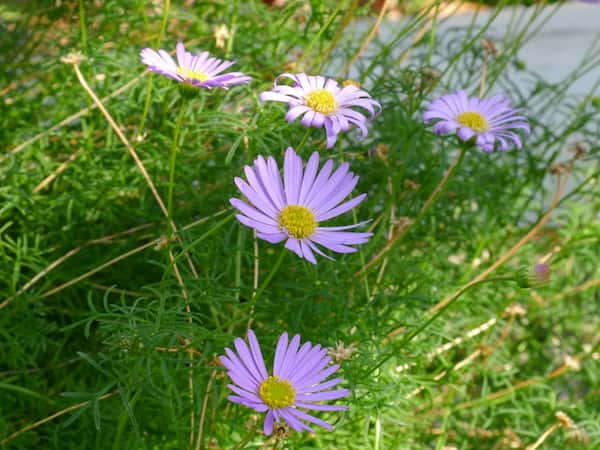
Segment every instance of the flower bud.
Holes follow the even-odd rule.
[[[518,285],[522,288],[527,288],[538,287],[548,283],[550,281],[551,271],[549,264],[537,264],[532,267],[524,267],[518,271],[516,279]]]

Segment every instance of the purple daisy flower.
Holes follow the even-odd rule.
[[[423,116],[425,124],[437,120],[432,130],[437,134],[447,134],[456,131],[457,136],[463,141],[474,139],[475,143],[485,152],[493,152],[497,140],[502,151],[508,150],[513,143],[518,148],[522,148],[521,137],[512,130],[519,129],[528,134],[530,129],[527,119],[523,116],[519,115],[519,111],[512,108],[509,99],[503,95],[498,95],[488,99],[480,99],[476,97],[469,98],[464,90],[460,90],[455,93],[444,95],[432,102]]]
[[[349,171],[349,163],[344,163],[332,174],[333,160],[328,160],[319,172],[319,154],[315,151],[311,156],[303,173],[303,161],[290,146],[285,153],[283,176],[283,183],[280,175],[278,165],[273,157],[266,158],[259,156],[255,161],[253,167],[245,165],[245,172],[248,182],[236,176],[235,183],[252,205],[236,198],[230,199],[231,204],[242,213],[235,216],[241,223],[256,230],[258,237],[271,243],[278,243],[286,239],[285,247],[316,265],[315,252],[332,260],[318,248],[317,244],[339,253],[351,253],[357,250],[350,246],[367,242],[372,233],[344,231],[361,226],[368,222],[362,222],[352,225],[329,227],[320,227],[319,223],[347,212],[364,200],[367,194],[362,194],[341,204],[339,203],[351,193],[360,178]]]
[[[363,138],[368,136],[367,119],[363,113],[356,111],[351,107],[360,107],[366,109],[370,114],[371,120],[375,116],[377,108],[381,112],[381,105],[365,91],[352,84],[340,88],[335,80],[330,79],[320,76],[309,76],[304,73],[294,74],[285,73],[276,78],[273,90],[261,93],[259,97],[261,101],[277,101],[289,104],[289,110],[286,116],[286,121],[291,122],[303,115],[301,124],[306,127],[325,128],[327,139],[327,148],[333,147],[340,132],[349,130],[351,125],[357,126]],[[296,83],[292,86],[277,83],[280,78],[290,79]]]
[[[285,422],[293,429],[299,432],[304,430],[315,432],[305,421],[332,430],[332,425],[301,410],[302,409],[321,411],[337,411],[348,410],[347,406],[322,404],[321,401],[336,400],[347,396],[351,393],[346,389],[330,389],[343,381],[342,378],[326,379],[340,368],[338,364],[327,367],[332,358],[326,355],[329,349],[306,342],[300,347],[300,335],[295,335],[288,343],[288,334],[284,333],[280,336],[275,351],[272,375],[268,374],[258,341],[253,331],[248,329],[248,345],[242,338],[235,338],[234,343],[237,354],[228,348],[225,349],[226,355],[219,358],[234,384],[227,385],[235,394],[228,397],[230,401],[249,407],[258,412],[267,412],[263,427],[265,435],[271,435],[274,423]]]
[[[240,72],[220,73],[236,63],[232,61],[225,61],[210,57],[208,52],[203,52],[198,55],[193,55],[185,50],[183,43],[179,42],[176,47],[177,62],[163,49],[155,51],[147,47],[140,52],[142,62],[147,65],[149,70],[166,76],[182,83],[186,83],[191,85],[210,89],[216,87],[227,88],[231,86],[247,83],[252,79]]]

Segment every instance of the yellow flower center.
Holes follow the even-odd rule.
[[[313,91],[306,95],[305,100],[308,107],[317,112],[327,115],[334,113],[337,109],[337,104],[334,96],[329,90],[323,89],[319,89]]]
[[[318,223],[313,212],[304,206],[298,205],[289,205],[284,208],[281,211],[278,219],[280,228],[285,230],[289,235],[297,239],[302,239],[311,236],[317,228]]]
[[[210,77],[209,75],[203,72],[195,72],[184,67],[178,67],[177,69],[177,73],[183,77],[190,80],[196,80],[202,82],[204,82],[211,78]]]
[[[489,124],[484,116],[477,112],[465,112],[460,114],[456,117],[456,121],[460,124],[473,130],[477,132],[483,132],[489,130]]]
[[[294,404],[296,393],[296,391],[288,380],[283,380],[276,376],[270,376],[262,382],[259,388],[259,394],[261,399],[270,407],[275,409],[278,408],[285,408]]]

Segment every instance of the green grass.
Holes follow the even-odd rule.
[[[303,127],[283,121],[284,106],[257,101],[279,72],[303,71],[337,77],[366,38],[351,23],[371,13],[354,1],[312,0],[310,9],[300,9],[304,2],[288,1],[283,8],[268,8],[258,1],[172,2],[168,10],[152,1],[37,2],[25,7],[17,1],[0,7],[0,319],[0,439],[6,449],[50,448],[187,449],[192,415],[195,436],[203,416],[202,448],[377,449],[479,449],[526,448],[557,422],[556,411],[566,412],[575,425],[554,430],[540,448],[592,449],[600,446],[598,268],[600,241],[598,170],[600,109],[594,92],[576,98],[565,91],[585,70],[597,70],[600,53],[596,41],[577,72],[563,83],[549,84],[538,74],[529,73],[518,58],[518,49],[554,10],[535,7],[532,21],[515,21],[508,30],[470,26],[444,35],[418,32],[428,22],[424,13],[410,17],[391,42],[375,41],[351,70],[383,108],[364,142],[348,132],[334,150],[325,150],[323,130],[311,132],[302,150],[303,157],[318,149],[322,159],[347,160],[361,179],[354,193],[369,193],[355,214],[359,220],[371,218],[374,236],[358,253],[311,265],[288,252],[255,304],[254,327],[270,363],[276,338],[285,331],[328,347],[356,345],[356,350],[340,371],[351,394],[348,413],[319,415],[337,426],[334,432],[319,429],[315,435],[290,433],[278,441],[261,435],[262,415],[228,402],[227,376],[214,358],[246,332],[257,274],[259,287],[271,276],[282,248],[254,239],[251,231],[233,219],[228,199],[239,194],[232,180],[259,155],[272,155],[280,161],[286,146],[297,146],[306,134]],[[504,91],[529,116],[533,130],[522,151],[488,154],[471,149],[434,205],[365,277],[355,275],[384,245],[403,217],[415,218],[456,154],[456,139],[435,137],[420,119],[424,107],[438,94],[461,88],[478,93],[485,53],[483,36],[493,39],[502,52],[487,58],[486,92]],[[83,51],[82,74],[99,97],[105,97],[146,72],[138,57],[141,47],[172,49],[177,41],[238,61],[236,68],[255,77],[251,85],[203,92],[183,105],[176,83],[157,75],[143,76],[105,104],[138,153],[165,203],[172,189],[172,213],[182,241],[159,245],[154,241],[170,234],[169,226],[131,156],[97,108],[48,133],[49,128],[94,103],[61,57],[76,49]],[[510,276],[548,256],[553,274],[548,285],[527,290],[505,281],[483,283],[470,289],[424,329],[431,308],[494,264],[542,219],[555,195],[558,161],[568,185],[549,220],[489,277]],[[186,108],[181,124],[174,177],[171,184],[169,158],[181,104]],[[223,50],[216,47],[212,28],[225,22],[232,33]],[[172,249],[190,301],[191,319],[169,258]],[[192,405],[189,400],[187,348],[194,348]],[[67,161],[66,167],[42,189],[39,184]],[[579,370],[562,366],[567,355],[579,361]],[[146,244],[145,248],[97,271],[105,264]],[[569,151],[578,142],[586,143],[583,156]],[[516,85],[516,76],[529,78],[526,90]],[[191,272],[184,256],[189,253],[199,277]],[[34,424],[31,429],[12,439],[12,434]],[[69,255],[50,271],[50,263]],[[260,267],[255,275],[255,247]]]

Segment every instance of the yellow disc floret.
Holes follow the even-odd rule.
[[[259,391],[260,398],[271,408],[285,408],[294,404],[296,393],[296,391],[288,380],[282,379],[276,376],[270,376],[260,384]]]
[[[463,112],[456,117],[456,121],[463,126],[470,128],[477,132],[483,132],[489,130],[489,124],[485,117],[481,114],[477,112]]]
[[[302,239],[311,236],[315,231],[318,225],[314,213],[306,207],[301,205],[288,205],[281,210],[278,220],[280,228],[285,231],[291,236],[297,239]]]
[[[337,109],[337,104],[334,96],[329,90],[325,89],[317,89],[307,94],[305,98],[306,104],[308,107],[317,112],[327,115],[334,113]]]
[[[180,67],[177,68],[177,74],[178,74],[185,78],[189,80],[194,80],[202,82],[204,82],[211,78],[210,77],[209,75],[203,72],[195,72],[186,68],[180,66]]]

